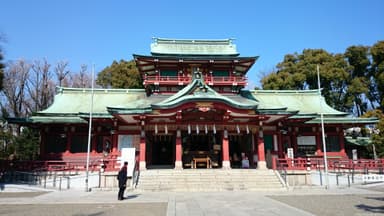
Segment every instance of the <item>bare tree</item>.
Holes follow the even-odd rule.
[[[72,84],[70,85],[75,88],[87,88],[91,87],[92,78],[91,77],[88,73],[87,70],[87,65],[83,64],[82,63],[79,73],[75,74],[74,73],[71,77]]]
[[[56,66],[55,69],[55,73],[57,77],[59,82],[59,86],[62,86],[63,82],[64,81],[66,77],[70,72],[68,69],[67,71],[68,63],[67,61],[59,61]]]
[[[39,111],[45,109],[53,102],[54,92],[54,87],[55,89],[54,83],[52,80],[52,74],[50,70],[51,65],[50,65],[45,58],[42,62],[37,60],[32,66],[32,72],[29,77],[28,82],[27,88],[29,96],[30,103],[26,104],[33,111]]]
[[[5,68],[4,73],[4,87],[2,93],[5,99],[1,105],[3,110],[7,110],[10,116],[17,117],[24,117],[31,113],[26,106],[27,101],[26,94],[26,88],[29,74],[31,69],[31,65],[24,60],[18,60],[17,62],[12,62]]]

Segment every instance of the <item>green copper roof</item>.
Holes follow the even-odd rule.
[[[370,145],[372,143],[372,139],[369,137],[358,137],[354,138],[350,136],[346,136],[345,139],[347,144],[351,145],[366,146]]]
[[[326,124],[349,124],[356,125],[371,124],[375,124],[379,121],[378,120],[377,118],[359,118],[348,116],[344,117],[325,117],[323,118],[323,122]],[[319,124],[321,123],[321,119],[318,115],[317,117],[311,120],[306,122],[306,123],[311,124]]]
[[[58,92],[54,99],[54,103],[45,110],[36,113],[26,121],[32,123],[86,123],[85,118],[89,117],[92,89],[80,88],[70,88],[58,87],[56,92]],[[94,118],[112,118],[112,115],[107,110],[107,106],[125,104],[130,103],[146,97],[145,91],[142,89],[93,89],[93,111],[92,113]]]
[[[69,114],[90,113],[90,108],[92,89],[68,88],[58,88],[58,94],[55,96],[54,103],[47,109],[37,113],[37,115],[52,115]],[[133,103],[133,102],[146,97],[144,89],[93,89],[93,113],[97,114],[108,114],[106,107],[109,106],[117,106],[121,104]]]
[[[251,95],[255,100],[259,102],[258,110],[262,110],[285,109],[292,112],[297,112],[297,115],[304,115],[306,116],[311,115],[311,116],[322,113],[329,116],[347,116],[348,113],[341,112],[332,108],[326,103],[324,98],[319,94],[318,90],[255,90],[250,91]]]
[[[239,54],[236,49],[236,45],[232,43],[234,39],[221,39],[215,40],[207,39],[209,40],[193,39],[173,39],[157,38],[153,38],[154,42],[151,45],[151,53],[154,55],[223,55],[238,56]]]
[[[271,115],[289,115],[288,119],[302,119],[305,123],[312,124],[318,124],[321,122],[320,113],[324,113],[324,124],[353,124],[357,125],[370,124],[374,124],[379,121],[375,118],[359,118],[351,117],[346,113],[335,110],[325,103],[324,98],[320,96],[317,90],[301,91],[291,91],[247,90],[241,91],[241,95],[223,95],[218,93],[204,83],[203,76],[197,71],[192,82],[180,91],[171,96],[165,95],[154,95],[147,97],[144,89],[93,89],[93,118],[112,118],[112,114],[135,114],[150,113],[155,109],[168,109],[176,107],[188,102],[220,102],[232,107],[239,109],[245,109],[254,110],[260,114]],[[32,117],[24,119],[9,118],[9,122],[18,123],[86,123],[86,119],[89,115],[92,89],[70,88],[58,88],[54,102],[50,107],[45,110],[35,113]]]
[[[87,121],[77,116],[48,116],[50,117],[44,116],[32,116],[34,117],[26,118],[7,118],[7,121],[11,123],[18,124],[22,124],[20,125],[27,124],[34,124],[43,123],[56,124],[67,123],[65,124],[72,123],[77,123],[75,124],[82,123],[87,123]]]
[[[247,109],[256,110],[258,103],[254,100],[250,100],[246,98],[242,98],[241,96],[236,96],[228,97],[224,95],[218,93],[204,83],[203,76],[199,73],[195,73],[193,77],[194,78],[192,82],[177,93],[166,99],[160,102],[152,104],[153,109],[166,109],[175,107],[187,102],[221,102],[230,106],[241,109]],[[236,100],[235,97],[240,98]]]

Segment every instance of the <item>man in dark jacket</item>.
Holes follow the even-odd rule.
[[[128,162],[124,162],[124,164],[123,166],[118,173],[117,179],[118,179],[119,190],[118,195],[118,200],[123,200],[124,198],[124,192],[126,188],[127,179],[127,168]]]

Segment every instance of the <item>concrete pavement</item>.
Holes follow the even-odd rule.
[[[143,192],[127,191],[125,200],[117,201],[117,191],[108,191],[94,190],[90,192],[83,190],[51,191],[38,188],[17,186],[18,185],[5,185],[0,195],[0,214],[5,213],[9,215],[43,215],[123,215],[134,215],[185,216],[192,215],[219,216],[278,215],[293,215],[297,216],[312,215],[373,215],[384,214],[384,184],[375,184],[364,186],[356,186],[349,188],[332,188],[328,190],[316,187],[284,191],[258,192],[239,191],[217,192],[171,192]],[[20,211],[11,211],[16,208]],[[51,209],[47,212],[46,208]]]

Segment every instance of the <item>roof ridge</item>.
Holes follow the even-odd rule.
[[[259,90],[242,90],[245,91],[250,91],[252,93],[280,93],[278,94],[284,93],[288,94],[289,93],[304,93],[308,94],[310,93],[315,94],[319,94],[319,89],[315,89],[301,90],[267,90],[261,89]]]
[[[91,92],[93,91],[97,93],[100,92],[110,93],[115,92],[120,92],[122,93],[127,92],[125,93],[134,92],[145,92],[145,89],[120,89],[114,88],[110,89],[104,88],[83,88],[65,87],[57,86],[56,88],[56,92],[60,93],[69,92]]]

